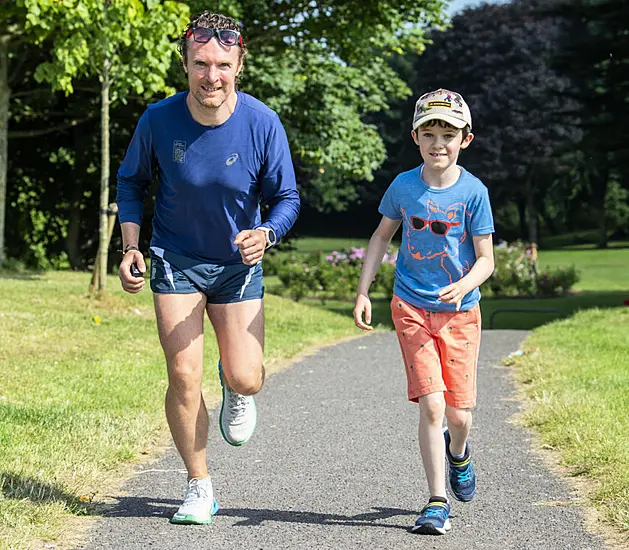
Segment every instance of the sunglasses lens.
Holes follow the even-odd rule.
[[[415,217],[413,217],[412,220],[412,224],[414,229],[419,230],[423,229],[425,227],[425,223],[423,219]]]
[[[209,42],[212,37],[214,33],[213,29],[202,27],[196,27],[193,29],[194,39],[196,42],[205,43]]]
[[[439,235],[444,235],[447,233],[448,227],[447,225],[441,222],[436,221],[431,223],[431,228],[433,232]]]
[[[227,46],[232,46],[237,44],[238,40],[238,35],[235,31],[231,30],[220,30],[216,32],[221,43]]]

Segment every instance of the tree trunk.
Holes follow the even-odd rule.
[[[118,207],[116,203],[111,203],[108,208],[107,213],[107,241],[106,248],[108,249],[109,245],[117,219],[118,211]],[[92,292],[96,289],[98,281],[100,280],[100,275],[101,271],[99,263],[96,263],[92,276],[90,286],[90,292]]]
[[[535,202],[534,189],[534,183],[535,171],[531,170],[527,178],[526,187],[526,201],[528,217],[528,242],[532,244],[538,244],[538,215]]]
[[[8,65],[9,35],[0,36],[0,268],[5,264],[5,225],[8,163],[8,132],[9,112],[10,90],[8,83]]]
[[[517,206],[519,218],[519,238],[523,239],[527,232],[526,215],[526,201],[522,198],[517,198]]]
[[[596,176],[599,180],[598,184],[595,188],[595,194],[597,205],[599,225],[599,238],[597,248],[604,249],[608,247],[608,227],[605,204],[609,181],[609,159],[607,154],[603,153],[601,157],[601,169]]]
[[[76,160],[70,176],[73,182],[69,191],[70,195],[69,199],[68,220],[67,234],[65,240],[67,253],[71,268],[75,270],[83,269],[84,265],[81,255],[81,244],[83,236],[82,232],[81,221],[82,214],[81,205],[83,200],[84,184],[85,175],[88,170],[84,160],[86,156],[86,151],[90,142],[89,137],[84,130],[84,125],[78,125],[74,128],[73,137],[73,145]]]
[[[108,247],[109,243],[108,232],[109,177],[110,175],[109,164],[109,108],[110,104],[109,93],[111,84],[109,75],[110,65],[110,61],[107,57],[103,64],[102,82],[101,91],[101,170],[100,203],[99,244],[97,259],[98,273],[97,291],[101,295],[106,289]]]

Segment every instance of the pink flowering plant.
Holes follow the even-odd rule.
[[[565,267],[561,266],[539,272],[537,261],[531,249],[519,241],[510,244],[503,242],[494,247],[495,268],[493,275],[481,286],[481,291],[485,296],[516,297],[531,297],[535,296],[548,297],[567,294],[579,279],[579,275],[574,266]]]
[[[266,255],[264,262],[265,273],[270,273],[277,275],[283,286],[283,293],[297,300],[307,297],[319,299],[323,301],[331,299],[342,300],[350,300],[354,298],[366,251],[364,248],[352,247],[348,249],[336,250],[329,254],[324,254],[316,252],[304,256],[294,253],[280,260],[281,253],[274,255],[269,267]],[[398,254],[390,249],[385,256],[372,285],[372,292],[382,292],[388,297],[392,297],[395,263]]]

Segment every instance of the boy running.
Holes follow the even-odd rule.
[[[371,238],[358,286],[354,314],[355,324],[363,330],[371,330],[371,306],[368,290],[393,236],[402,223],[402,240],[396,267],[392,314],[406,369],[409,400],[420,404],[419,445],[430,494],[413,527],[413,532],[428,534],[445,534],[450,528],[450,504],[446,495],[445,458],[448,463],[448,479],[451,493],[457,500],[468,502],[475,496],[476,476],[467,440],[472,422],[471,408],[476,405],[476,373],[481,334],[480,295],[478,288],[494,270],[492,235],[494,228],[488,191],[481,181],[457,164],[460,151],[468,147],[473,140],[471,114],[468,106],[458,93],[440,89],[423,95],[416,103],[411,135],[424,161],[420,166],[398,175],[386,191],[379,208],[383,218]],[[447,421],[447,430],[442,429],[444,414]]]

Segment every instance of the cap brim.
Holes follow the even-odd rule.
[[[413,130],[417,129],[420,126],[432,120],[442,120],[455,127],[461,129],[469,124],[463,120],[459,118],[453,117],[446,114],[437,113],[435,114],[430,114],[420,118],[419,120],[415,122],[413,126]]]

